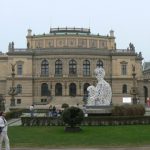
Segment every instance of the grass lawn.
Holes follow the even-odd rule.
[[[89,147],[96,147],[123,146],[137,146],[150,145],[150,126],[148,125],[131,125],[129,126],[84,126],[82,127],[82,131],[78,133],[66,133],[63,126],[59,126],[53,127],[54,126],[46,127],[29,127],[15,126],[9,127],[8,133],[10,141],[11,147],[49,147],[53,148],[58,147]]]

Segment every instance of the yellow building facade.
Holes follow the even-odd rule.
[[[114,31],[111,30],[108,35],[104,36],[98,34],[96,35],[91,33],[90,29],[82,28],[51,28],[49,33],[46,33],[38,35],[32,34],[32,30],[29,29],[26,37],[27,39],[27,47],[20,49],[15,48],[14,43],[9,43],[8,53],[0,55],[0,93],[6,98],[6,107],[26,107],[32,104],[39,105],[57,105],[61,106],[64,102],[70,105],[77,105],[75,104],[83,105],[83,100],[88,95],[86,90],[89,85],[96,85],[97,81],[94,74],[94,69],[98,66],[104,67],[106,73],[105,80],[110,83],[112,90],[112,104],[123,104],[123,97],[134,97],[131,94],[131,90],[133,86],[133,66],[136,74],[136,79],[135,81],[137,90],[136,97],[140,99],[140,103],[145,103],[145,100],[148,95],[149,91],[148,85],[145,84],[143,79],[142,64],[142,57],[141,53],[137,53],[132,43],[131,42],[128,49],[117,49],[115,40]],[[15,106],[10,106],[11,102],[11,95],[8,94],[12,85],[12,81],[13,79],[18,95],[15,95]],[[12,68],[13,64],[15,67],[15,76],[12,80]],[[147,95],[145,95],[145,86],[147,87]]]

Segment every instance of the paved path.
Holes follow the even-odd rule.
[[[15,119],[8,120],[8,126],[17,126],[21,125],[21,118],[13,118]]]
[[[11,148],[11,150],[150,150],[150,147],[133,147],[135,148],[131,147],[129,148],[86,148],[88,149],[84,148],[64,148],[56,149],[58,148],[53,149],[49,148],[50,149],[42,148]]]

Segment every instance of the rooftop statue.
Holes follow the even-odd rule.
[[[111,101],[112,95],[111,87],[110,87],[109,83],[104,80],[105,72],[105,70],[101,67],[97,67],[95,70],[95,74],[98,81],[97,85],[96,86],[96,87],[92,85],[87,88],[88,93],[87,106],[104,106],[108,105],[106,106],[110,105]]]
[[[15,72],[15,68],[16,64],[11,64],[12,73],[13,72]]]
[[[131,51],[135,51],[135,47],[130,41],[129,46],[129,47]]]
[[[9,51],[13,51],[14,49],[14,42],[12,41],[13,42],[9,42],[8,49]]]

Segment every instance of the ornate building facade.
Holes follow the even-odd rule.
[[[5,97],[7,106],[9,107],[11,103],[11,96],[10,91],[12,86],[16,87],[17,93],[13,107],[25,107],[33,104],[44,105],[48,104],[57,105],[61,105],[66,102],[70,105],[74,105],[78,104],[83,105],[83,101],[87,94],[87,87],[90,85],[96,85],[97,81],[94,74],[94,69],[98,66],[104,67],[106,73],[105,78],[112,88],[112,104],[123,104],[123,97],[132,97],[133,79],[133,66],[135,73],[135,79],[134,84],[136,91],[136,97],[139,98],[141,103],[145,103],[145,98],[149,96],[150,90],[144,82],[142,68],[142,57],[141,53],[137,53],[132,43],[129,44],[129,48],[125,49],[117,49],[115,41],[114,31],[110,30],[109,35],[103,36],[98,34],[96,35],[91,33],[90,29],[82,28],[51,28],[49,33],[38,35],[32,34],[32,30],[29,29],[27,35],[27,48],[21,49],[15,48],[14,43],[9,43],[9,46],[7,54],[0,54],[0,67],[1,71],[0,76],[0,93]],[[12,77],[12,65],[14,65],[15,78]],[[145,95],[145,86],[147,89],[147,95]]]

